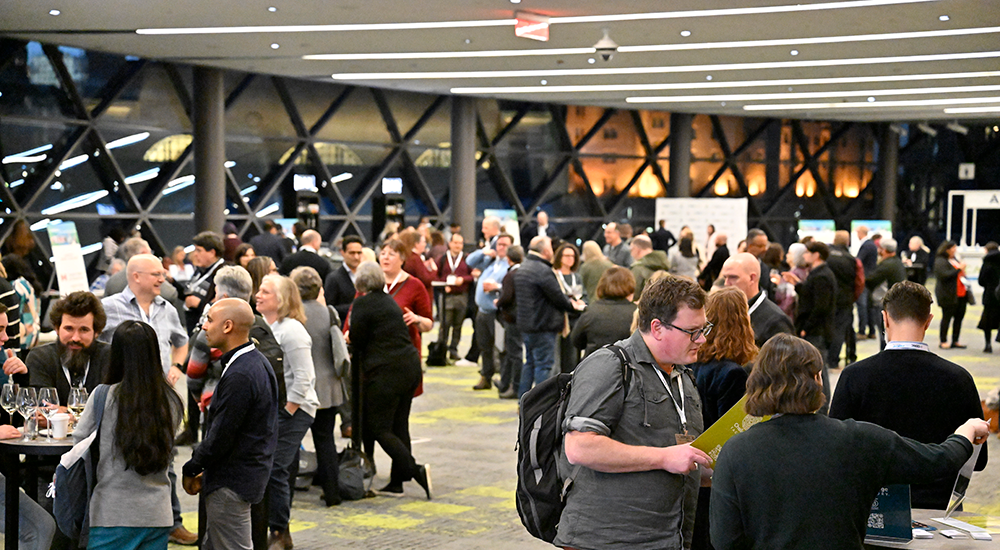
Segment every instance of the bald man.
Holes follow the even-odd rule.
[[[759,288],[760,272],[760,262],[755,256],[749,253],[740,253],[731,257],[724,262],[721,273],[725,286],[733,286],[739,288],[748,298],[752,328],[754,332],[756,345],[760,347],[769,339],[776,334],[783,333],[795,335],[794,325],[789,317]]]
[[[280,264],[279,273],[287,277],[295,268],[303,266],[313,267],[324,281],[332,269],[332,265],[329,261],[318,254],[322,244],[322,237],[317,231],[310,229],[301,233],[299,251],[286,257]]]
[[[192,495],[203,492],[207,519],[203,549],[252,549],[250,506],[261,501],[269,478],[277,437],[278,385],[268,361],[249,341],[249,332],[255,317],[248,303],[240,299],[224,298],[211,305],[202,328],[209,345],[223,352],[220,362],[225,367],[207,412],[210,418],[209,428],[203,442],[194,449],[192,457],[183,467],[183,486]]]

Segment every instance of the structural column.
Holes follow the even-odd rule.
[[[881,137],[879,149],[879,166],[880,180],[882,187],[880,195],[882,200],[880,210],[882,214],[882,219],[889,220],[896,228],[897,178],[898,170],[899,136],[889,128],[889,124],[883,124],[881,130]]]
[[[476,216],[476,167],[475,100],[469,97],[452,96],[451,128],[451,177],[450,188],[452,221],[461,225],[461,231],[466,243],[474,243],[477,235]]]
[[[691,145],[693,134],[693,115],[684,113],[672,113],[670,124],[670,151],[669,178],[672,197],[691,197],[690,167],[691,161]]]
[[[214,68],[194,67],[193,143],[194,151],[195,198],[194,217],[196,232],[209,231],[221,232],[225,219],[225,126],[225,100],[223,71]]]

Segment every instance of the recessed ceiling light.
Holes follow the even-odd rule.
[[[549,24],[580,23],[697,18],[779,13],[821,11],[931,2],[937,0],[849,0],[823,2],[812,4],[795,4],[741,8],[708,9],[664,12],[616,14],[591,16],[552,17]],[[135,30],[137,34],[161,35],[188,34],[234,34],[257,33],[320,32],[334,32],[460,28],[477,28],[515,25],[515,19],[506,19],[393,23],[263,26],[160,28],[144,28]]]
[[[688,37],[692,35],[691,31],[687,30],[682,30],[679,34],[683,37]]]
[[[794,49],[790,51],[790,55],[793,56],[797,56],[799,53],[799,51]]]
[[[713,75],[707,75],[706,78],[707,81],[711,81],[713,77],[711,76]]]
[[[876,100],[876,98],[872,96],[869,96],[867,99],[868,102],[875,102]]]
[[[547,80],[544,80],[544,79],[540,81],[540,84],[543,85],[547,85]]]
[[[401,72],[373,73],[336,73],[330,76],[336,80],[369,80],[462,79],[536,77],[571,76],[594,76],[652,74],[673,74],[690,72],[777,69],[787,69],[809,67],[838,67],[868,65],[879,65],[889,63],[906,63],[1000,58],[1000,50],[981,52],[960,52],[956,53],[856,58],[845,58],[768,62],[750,62],[696,65],[640,67],[602,68],[544,70],[453,71]]]
[[[593,58],[588,58],[588,63],[590,64],[594,64],[596,60]]]
[[[273,43],[270,45],[271,49],[279,49],[280,45],[277,43]]]
[[[469,44],[471,43],[471,39],[467,39],[469,38],[465,39],[465,44]]]
[[[719,104],[724,107],[725,105],[726,107],[726,102],[724,101]]]
[[[792,86],[849,84],[883,82],[903,82],[937,80],[952,80],[972,78],[989,78],[1000,77],[1000,71],[970,72],[865,76],[760,80],[705,82],[696,81],[647,84],[575,85],[554,86],[543,88],[536,86],[455,87],[450,90],[452,94],[502,94],[551,93],[647,91],[763,87],[770,86],[788,86],[788,91],[792,91]],[[875,90],[868,90],[865,94],[874,94]]]
[[[522,1],[520,0],[511,0],[509,1],[513,4],[518,4]]]
[[[269,7],[268,6],[268,11],[272,13],[277,12],[278,10],[278,8],[273,6]]]
[[[57,9],[53,9],[48,12],[50,16],[57,16],[61,14],[61,11]]]
[[[950,17],[947,15],[942,15],[940,16],[939,17],[939,21],[945,22],[950,20]]]

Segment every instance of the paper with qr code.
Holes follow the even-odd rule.
[[[770,416],[759,417],[747,414],[744,407],[747,398],[744,394],[744,397],[695,440],[691,445],[705,452],[712,459],[709,468],[714,469],[716,460],[725,442],[735,435],[744,432],[757,423],[768,420]]]

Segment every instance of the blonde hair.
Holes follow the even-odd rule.
[[[261,285],[264,282],[271,282],[274,288],[275,294],[278,301],[277,316],[279,320],[286,318],[291,318],[296,320],[305,325],[306,318],[300,293],[298,287],[290,278],[276,274],[268,274],[262,280]]]

